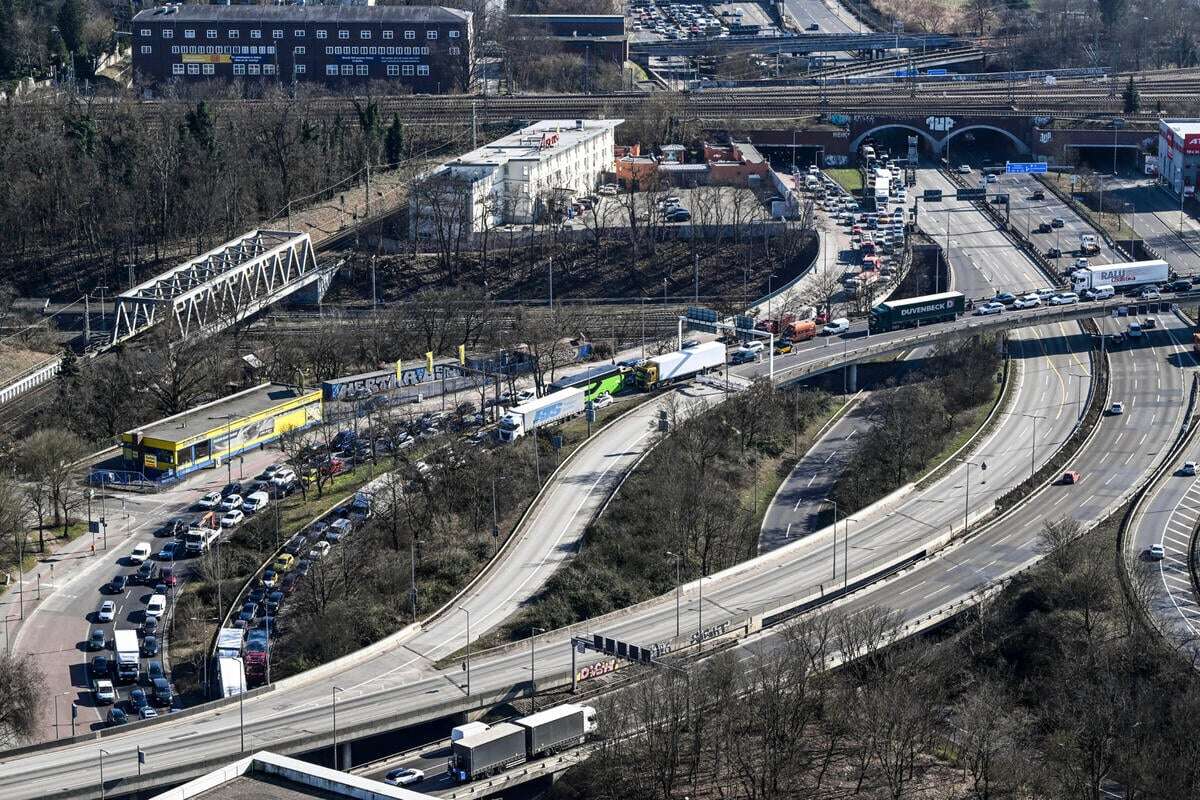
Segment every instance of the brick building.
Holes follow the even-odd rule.
[[[433,94],[469,88],[473,63],[472,13],[438,6],[336,6],[186,5],[172,4],[139,12],[131,21],[135,83],[148,88],[175,81],[184,84],[205,80],[312,81],[334,88],[351,87],[373,80],[394,81],[410,88],[414,93]]]

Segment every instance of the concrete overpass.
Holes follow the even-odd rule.
[[[832,52],[879,51],[903,48],[919,50],[957,46],[961,40],[949,34],[881,34],[873,33],[845,34],[806,34],[772,37],[750,36],[732,36],[721,38],[635,42],[630,44],[631,56],[692,56],[726,54],[738,52],[780,53],[823,53]]]

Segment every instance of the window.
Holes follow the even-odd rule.
[[[255,39],[262,39],[262,31],[258,29],[252,29],[250,32],[250,38]]]
[[[307,32],[303,29],[295,29],[293,32],[293,36],[296,38],[304,38]]]
[[[349,31],[341,28],[338,32],[338,38],[344,40],[349,39]]]
[[[211,39],[217,39],[217,30],[213,29],[207,29],[206,32],[206,38]]]
[[[276,65],[272,64],[263,64],[262,67],[262,71],[264,75],[276,75]]]
[[[152,36],[152,29],[140,29],[140,35],[144,37],[148,37]]]
[[[461,51],[459,47],[455,46],[450,46],[448,50],[449,55],[459,55]]]
[[[422,48],[421,49],[421,54],[426,55],[430,54],[430,50],[428,47],[424,47]]]
[[[272,32],[272,39],[282,39],[284,35],[284,31],[281,29],[274,29]]]
[[[234,75],[245,75],[246,71],[246,64],[234,64],[232,70]]]
[[[383,30],[382,33],[382,38],[385,40],[389,40],[393,39],[393,30]]]
[[[334,64],[326,65],[326,72],[327,76],[338,76],[338,65]]]
[[[334,47],[326,46],[325,49],[325,55],[332,55],[335,48]]]
[[[172,74],[179,75],[184,74],[185,68],[184,64],[180,63],[172,64]]]
[[[306,55],[306,50],[305,46],[297,46],[293,48],[294,55]]]
[[[215,67],[212,63],[207,63],[202,65],[203,70],[203,74],[207,75],[211,75],[215,74]]]
[[[316,39],[326,39],[327,37],[328,31],[323,29],[317,29],[316,32]]]
[[[173,30],[165,27],[162,31],[162,37],[168,39],[173,38]]]
[[[342,76],[349,76],[353,74],[354,69],[354,65],[341,65],[340,71]]]
[[[402,65],[402,74],[406,76],[412,76],[414,73],[414,69],[413,65]]]
[[[407,40],[414,40],[416,37],[416,32],[413,30],[406,30],[404,38]]]
[[[371,31],[365,29],[360,31],[360,38],[365,40],[371,38]]]
[[[438,34],[437,30],[427,30],[427,40],[435,40],[438,38]]]
[[[200,71],[200,64],[187,64],[187,73],[190,75],[198,75]]]
[[[356,46],[351,47],[347,48],[351,54],[356,56],[360,54],[359,52],[360,48]]]
[[[139,48],[142,55],[148,55],[152,53],[152,46],[148,45],[143,45]]]
[[[452,39],[459,38],[460,31],[456,30],[450,30],[448,33],[448,37]]]
[[[417,65],[417,75],[422,76],[429,76],[429,65]]]
[[[184,29],[184,39],[195,39],[195,29]]]
[[[306,74],[306,65],[302,64],[295,64],[294,67],[294,74]]]
[[[256,64],[248,64],[248,75],[256,75],[260,74],[261,70],[260,65]]]
[[[233,39],[237,39],[240,35],[240,31],[236,29],[229,29],[227,33],[228,38]]]
[[[387,75],[390,77],[395,77],[399,75],[399,65],[389,64],[387,67]]]
[[[364,64],[356,65],[356,75],[360,76],[364,76],[368,75],[368,65]]]
[[[174,54],[179,54],[180,50],[180,46],[172,46],[171,49],[171,53]]]

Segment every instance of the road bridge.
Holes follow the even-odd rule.
[[[678,56],[723,55],[739,52],[780,53],[817,53],[891,50],[900,48],[920,50],[957,46],[962,42],[958,37],[946,34],[920,34],[834,33],[789,35],[775,37],[745,36],[681,40],[667,40],[630,43],[630,54],[636,56]]]
[[[241,321],[275,302],[310,286],[323,293],[333,273],[318,267],[308,233],[267,230],[254,230],[135,286],[116,298],[115,320],[109,347],[128,340],[165,321],[170,323],[172,337],[183,340],[210,335]]]

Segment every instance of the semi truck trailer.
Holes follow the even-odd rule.
[[[114,631],[114,650],[116,654],[116,668],[118,680],[125,683],[136,682],[140,676],[140,656],[137,632],[131,629],[124,629]]]
[[[502,441],[511,442],[519,438],[535,428],[552,424],[583,412],[584,408],[585,392],[583,388],[575,387],[553,392],[509,409],[499,424],[499,436]]]
[[[639,365],[636,371],[636,379],[639,386],[645,390],[649,390],[693,377],[704,371],[725,364],[726,350],[724,343],[715,341],[703,343],[698,346],[669,353],[651,358]]]
[[[1126,288],[1147,284],[1157,284],[1166,282],[1169,278],[1170,267],[1165,260],[1153,260],[1089,266],[1072,272],[1072,290],[1077,293],[1102,286],[1111,286],[1118,292]]]
[[[513,721],[490,726],[485,725],[457,738],[452,734],[452,755],[447,767],[448,774],[455,781],[461,783],[489,776],[526,761],[571,748],[583,743],[588,735],[596,730],[595,711],[594,707],[575,704],[564,704]],[[456,734],[471,724],[454,729]]]
[[[965,310],[965,298],[961,292],[944,292],[937,294],[884,302],[873,307],[869,315],[869,329],[871,333],[884,332],[902,328],[953,320]]]

